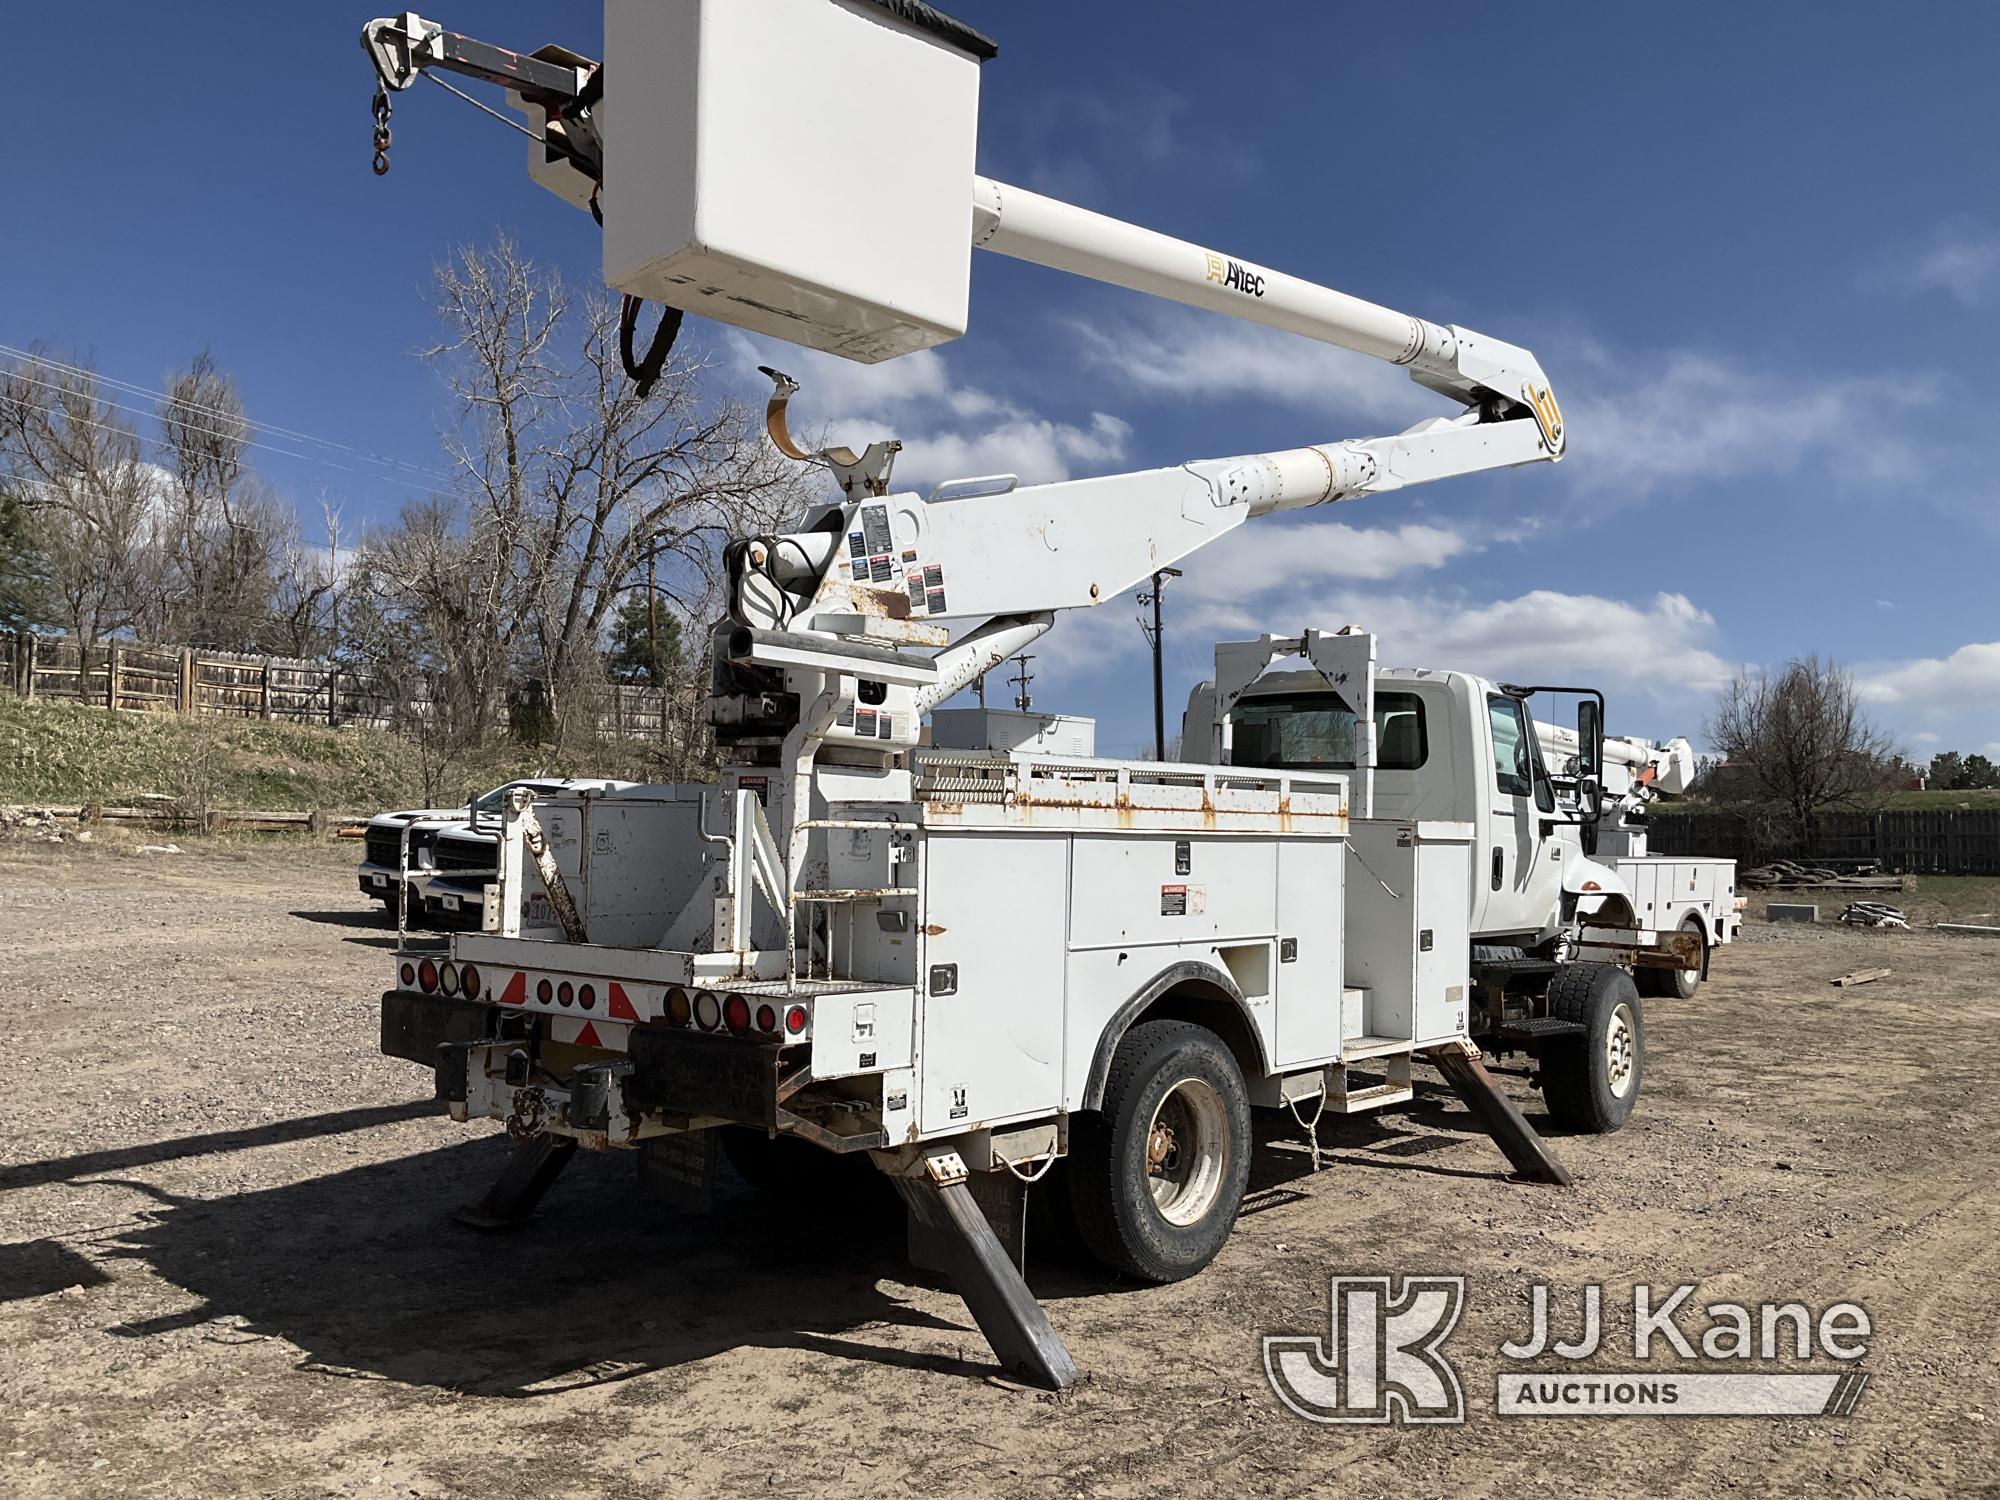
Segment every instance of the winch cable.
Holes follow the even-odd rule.
[[[619,325],[620,356],[624,371],[634,382],[636,394],[642,400],[648,396],[658,381],[677,338],[683,321],[682,309],[665,306],[644,358],[635,360],[634,350],[636,327],[643,299],[626,293],[621,302]]]

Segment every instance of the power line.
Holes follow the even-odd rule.
[[[0,353],[21,361],[28,361],[112,387],[123,392],[175,404],[187,410],[208,415],[221,416],[274,436],[324,447],[382,466],[401,468],[436,479],[450,481],[448,474],[405,460],[377,454],[331,439],[251,418],[244,413],[178,399],[167,393],[138,383],[122,380],[39,353],[0,343]]]
[[[363,478],[408,486],[422,494],[444,499],[455,498],[447,492],[433,489],[393,475],[378,475],[327,459],[292,453],[253,441],[245,443],[248,447],[274,452],[288,457],[357,475]],[[83,424],[94,429],[121,436],[137,437],[128,430],[76,415],[57,407],[45,406],[31,402],[23,402],[32,409],[63,417],[66,422]],[[113,403],[103,403],[119,410],[133,410]]]

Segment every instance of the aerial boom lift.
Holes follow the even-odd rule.
[[[1530,351],[1465,329],[1405,314],[1224,253],[969,173],[955,214],[972,246],[1308,337],[1398,365],[1461,409],[1393,434],[1026,487],[1003,475],[941,487],[928,496],[888,492],[897,442],[808,453],[789,437],[784,410],[795,384],[775,370],[769,427],[781,449],[826,465],[846,493],[845,505],[817,512],[801,532],[752,539],[732,552],[731,628],[718,633],[717,729],[747,750],[801,726],[791,703],[821,712],[782,758],[803,768],[840,711],[838,693],[814,692],[843,677],[887,686],[886,713],[872,716],[880,749],[914,746],[922,713],[1049,629],[1055,611],[1092,606],[1118,596],[1255,517],[1564,456],[1564,422],[1547,378]],[[378,76],[377,118],[386,122],[386,99],[432,70],[506,84],[534,142],[529,167],[537,182],[605,222],[607,277],[631,298],[642,292],[683,310],[770,330],[768,299],[726,294],[700,277],[661,275],[657,255],[635,274],[611,264],[621,218],[659,220],[654,204],[621,200],[621,180],[653,187],[628,153],[668,148],[621,134],[618,110],[652,109],[621,99],[604,66],[558,46],[518,55],[409,13],[368,22],[361,40]],[[827,274],[816,272],[811,288],[779,287],[804,307],[775,320],[782,337],[871,361],[939,340],[935,327],[856,336],[851,325],[882,319],[876,306],[825,313]],[[706,68],[728,18],[707,6],[665,40],[624,0],[606,6],[606,47],[630,37],[633,73],[663,91],[681,54],[694,52]],[[756,10],[769,38],[810,26],[826,8],[873,12],[878,24],[928,32],[927,40],[981,62],[994,53],[986,39],[921,4],[785,0]],[[968,618],[980,622],[932,659],[910,652],[946,645],[937,621]],[[776,184],[701,183],[704,193],[777,192]],[[780,795],[770,821],[782,842],[792,796]],[[896,184],[873,184],[868,209]]]

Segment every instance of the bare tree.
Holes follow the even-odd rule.
[[[339,647],[339,609],[341,516],[338,507],[324,497],[321,504],[326,540],[324,546],[306,542],[293,518],[280,528],[281,546],[274,571],[267,636],[271,648],[295,657],[337,655]]]
[[[288,546],[296,542],[296,520],[271,498],[245,462],[252,434],[234,383],[204,350],[171,379],[158,409],[163,466],[170,478],[158,532],[166,582],[158,618],[146,622],[154,636],[242,650],[259,647],[271,614],[275,584]]]
[[[1740,673],[1722,692],[1706,733],[1730,768],[1729,784],[1782,814],[1804,850],[1812,849],[1816,820],[1822,812],[1858,805],[1883,788],[1896,753],[1892,739],[1866,719],[1850,676],[1832,662],[1810,655],[1792,661],[1776,674],[1760,671]]]
[[[131,625],[159,593],[149,543],[158,515],[158,473],[143,462],[140,439],[98,393],[95,377],[82,367],[46,359],[38,353],[0,374],[0,465],[29,511],[32,538],[44,561],[46,585],[59,620],[86,646]]]
[[[462,516],[431,502],[409,508],[398,527],[371,546],[373,585],[399,593],[402,614],[420,620],[452,714],[465,714],[474,733],[488,728],[512,673],[525,672],[535,685],[515,698],[551,719],[558,741],[592,718],[608,622],[621,597],[644,579],[683,614],[700,606],[713,580],[723,540],[768,527],[799,508],[802,478],[761,441],[753,415],[740,405],[704,399],[696,361],[675,360],[648,396],[640,399],[621,368],[616,311],[601,295],[572,300],[557,273],[537,267],[503,237],[489,251],[462,248],[436,272],[442,339],[427,352],[459,402],[460,418],[445,440],[467,496]],[[377,596],[391,614],[398,602]]]

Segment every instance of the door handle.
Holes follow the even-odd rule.
[[[1504,879],[1504,848],[1496,845],[1492,851],[1491,872],[1491,889],[1498,892],[1502,887]]]

